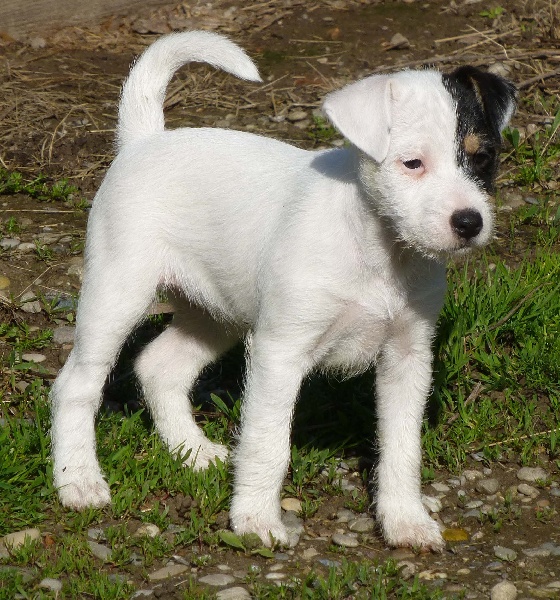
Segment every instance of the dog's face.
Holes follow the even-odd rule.
[[[405,71],[392,75],[372,76],[328,95],[323,108],[334,124],[362,153],[361,179],[375,210],[388,221],[400,241],[424,254],[438,258],[487,243],[491,238],[493,227],[493,215],[489,200],[498,166],[501,132],[514,111],[516,94],[513,85],[501,78],[471,67],[463,67],[448,75],[433,71]]]

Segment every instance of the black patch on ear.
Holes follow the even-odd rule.
[[[498,167],[501,142],[501,130],[505,126],[507,117],[515,107],[517,94],[515,86],[510,82],[496,75],[482,71],[472,66],[463,66],[450,73],[442,75],[443,83],[455,102],[457,109],[457,159],[460,166],[490,194],[494,189],[494,182]]]

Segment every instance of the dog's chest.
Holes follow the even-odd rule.
[[[374,362],[383,345],[390,335],[395,323],[401,321],[408,311],[408,293],[382,281],[374,281],[365,293],[345,302],[328,329],[324,334],[318,347],[321,365],[328,369],[339,369],[349,372],[360,372],[370,367]]]

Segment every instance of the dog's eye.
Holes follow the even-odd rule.
[[[408,169],[413,170],[419,169],[422,165],[422,161],[419,159],[415,159],[411,160],[403,161],[404,166]]]
[[[493,163],[494,155],[490,152],[483,151],[485,152],[479,152],[473,155],[472,154],[472,159],[474,166],[477,170],[482,170],[488,168]]]

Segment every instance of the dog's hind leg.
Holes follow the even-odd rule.
[[[128,273],[123,274],[121,269],[107,269],[102,261],[94,261],[86,271],[78,311],[75,345],[66,363],[57,378],[51,391],[52,417],[52,447],[54,479],[62,504],[75,509],[80,509],[90,506],[101,506],[110,502],[109,488],[103,477],[96,455],[95,417],[101,401],[103,387],[107,376],[127,336],[146,312],[155,293],[155,285],[151,285],[152,280],[157,282],[157,277],[151,278],[146,267],[141,274],[133,273],[130,264]]]
[[[174,303],[178,311],[174,315],[172,324],[143,350],[136,362],[135,369],[143,388],[145,399],[153,418],[157,431],[173,453],[188,454],[185,463],[198,469],[206,468],[215,457],[225,461],[227,454],[226,446],[209,441],[193,419],[189,397],[189,393],[202,369],[215,360],[238,341],[238,336],[228,331],[205,312],[184,302]]]

